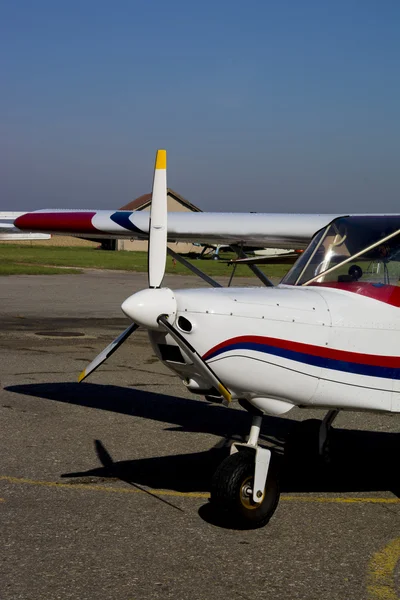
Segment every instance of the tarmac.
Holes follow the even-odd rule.
[[[88,270],[84,275],[13,276],[0,279],[0,412],[2,426],[0,440],[0,600],[104,599],[279,600],[394,600],[400,598],[400,553],[399,416],[341,412],[334,424],[331,447],[332,466],[323,470],[306,461],[283,461],[281,502],[271,522],[260,530],[225,529],[210,511],[208,497],[212,472],[228,453],[231,439],[246,436],[251,421],[241,407],[226,408],[208,403],[188,392],[177,378],[154,357],[145,332],[138,330],[87,382],[76,384],[78,373],[129,324],[118,307],[127,296],[148,285],[144,274]],[[282,455],[288,435],[297,420],[324,416],[318,411],[294,409],[284,418],[265,417],[261,439]],[[174,287],[197,287],[203,283],[194,277],[166,276],[165,284]],[[238,283],[255,283],[251,278]]]

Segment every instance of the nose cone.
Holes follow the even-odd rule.
[[[148,329],[160,329],[156,319],[162,314],[167,314],[170,318],[171,323],[174,320],[177,308],[177,303],[173,291],[168,288],[158,288],[154,289],[146,289],[138,292],[127,298],[123,303],[121,308],[124,313],[137,324]]]

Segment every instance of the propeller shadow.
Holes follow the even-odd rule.
[[[208,451],[202,452],[133,460],[114,461],[103,442],[95,440],[95,451],[98,463],[91,470],[64,474],[63,477],[84,477],[117,478],[133,485],[146,486],[156,489],[170,489],[183,492],[198,491],[209,491],[211,478],[218,465],[228,454],[232,439],[244,438],[249,432],[250,416],[242,410],[230,409],[209,404],[204,401],[181,398],[111,385],[62,383],[11,386],[4,389],[12,392],[72,404],[149,419],[171,424],[170,430],[209,433],[219,437],[220,441]],[[284,453],[285,441],[297,421],[287,418],[265,417],[263,425],[261,440],[274,445],[280,455],[281,469],[281,487],[283,492],[365,492],[390,491],[400,497],[397,462],[400,449],[400,433],[392,433],[332,428],[330,440],[332,464],[322,469],[316,457],[302,458],[301,443],[297,457],[290,456],[290,460],[285,460]]]
[[[133,418],[138,417],[170,424],[173,431],[179,431],[209,433],[221,437],[243,437],[247,435],[251,424],[251,416],[242,409],[229,409],[200,400],[183,398],[112,385],[104,385],[88,383],[81,384],[66,382],[64,383],[47,383],[18,385],[5,388],[7,391],[40,398],[128,415]],[[263,431],[265,441],[283,442],[292,425],[292,420],[267,417],[264,421]],[[273,439],[267,432],[274,432]]]
[[[180,492],[208,492],[211,478],[218,465],[229,453],[229,447],[225,445],[221,447],[217,446],[207,451],[194,453],[133,460],[118,461],[114,462],[108,451],[100,440],[94,440],[96,457],[102,465],[86,471],[61,474],[62,478],[79,478],[94,477],[103,479],[107,478],[118,479],[132,485],[145,486],[154,489],[169,489]]]

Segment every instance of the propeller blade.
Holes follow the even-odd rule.
[[[80,374],[78,379],[78,383],[82,382],[85,379],[93,372],[118,349],[127,338],[137,329],[138,329],[139,325],[133,323],[101,352]]]
[[[232,400],[232,394],[224,385],[207,363],[204,361],[194,348],[181,334],[178,330],[169,323],[165,315],[160,315],[157,320],[161,327],[162,327],[168,332],[178,345],[191,359],[200,371],[204,379],[223,396],[227,404]]]
[[[164,276],[165,270],[167,251],[167,182],[166,171],[167,155],[166,150],[158,150],[156,157],[150,213],[148,260],[148,284],[150,288],[156,288],[160,287]]]

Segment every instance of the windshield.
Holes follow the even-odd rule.
[[[343,217],[336,220],[315,235],[308,247],[281,282],[290,285],[304,285],[310,283],[320,284],[334,282],[346,283],[356,281],[397,285],[400,277],[400,217],[364,216],[366,217]]]

